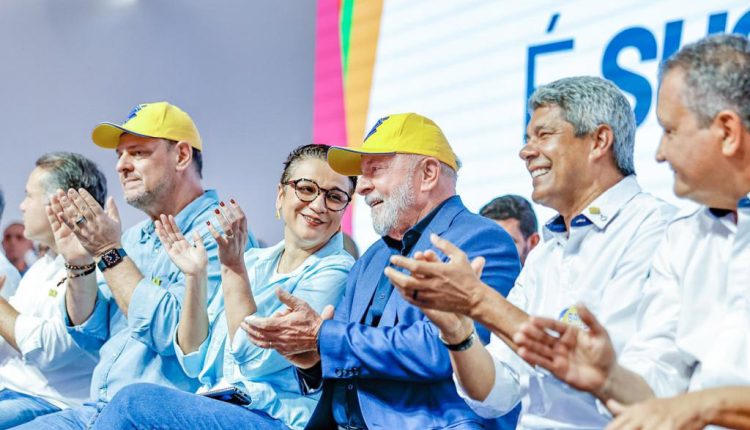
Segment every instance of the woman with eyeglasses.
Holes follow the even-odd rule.
[[[244,317],[251,315],[268,316],[284,311],[296,297],[305,301],[317,312],[328,318],[343,294],[346,278],[355,260],[344,250],[340,222],[356,185],[356,177],[346,177],[334,172],[326,162],[327,145],[305,145],[294,150],[285,161],[276,201],[276,216],[284,221],[284,240],[269,248],[244,251],[247,238],[246,218],[241,208],[232,200],[216,209],[216,222],[223,234],[212,224],[207,225],[218,245],[224,298],[224,315],[218,315],[210,327],[206,301],[206,253],[199,236],[195,234],[192,244],[182,236],[173,218],[162,215],[156,226],[157,232],[174,263],[185,273],[186,291],[175,341],[175,351],[187,375],[198,378],[202,385],[197,395],[151,384],[135,384],[122,389],[103,410],[93,428],[108,429],[172,428],[209,429],[303,429],[318,400],[317,396],[302,396],[293,365],[273,349],[262,349],[252,344],[239,326]]]

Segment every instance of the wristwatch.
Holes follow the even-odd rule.
[[[460,342],[455,344],[451,344],[445,341],[441,335],[438,336],[441,341],[449,351],[464,351],[468,349],[472,346],[477,335],[475,330],[472,330],[471,334],[464,340]]]
[[[113,267],[120,263],[127,254],[123,248],[113,248],[104,252],[100,257],[97,267],[103,272],[108,269]]]

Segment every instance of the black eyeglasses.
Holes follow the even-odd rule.
[[[324,193],[324,203],[326,208],[332,211],[341,211],[345,209],[351,200],[351,196],[345,192],[339,189],[332,189],[330,190],[322,188],[313,180],[304,178],[294,180],[290,180],[282,185],[288,185],[294,188],[297,198],[304,202],[313,202],[321,193]]]

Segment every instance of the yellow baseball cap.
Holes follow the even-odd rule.
[[[119,139],[123,132],[144,137],[159,138],[177,141],[186,141],[194,148],[202,151],[202,140],[196,127],[189,115],[179,108],[166,102],[151,103],[141,104],[132,109],[127,118],[121,125],[108,122],[101,123],[95,127],[92,133],[92,141],[99,146],[106,148],[116,148],[119,143]]]
[[[457,171],[459,167],[458,159],[440,128],[430,119],[415,113],[404,113],[386,116],[378,120],[365,138],[362,146],[354,148],[338,147],[332,147],[328,152],[328,163],[333,170],[341,174],[349,176],[361,175],[361,161],[362,155],[371,154],[395,154],[399,153],[424,155],[434,157]]]

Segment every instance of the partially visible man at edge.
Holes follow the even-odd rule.
[[[4,285],[0,292],[0,296],[6,299],[10,298],[16,290],[21,279],[21,275],[17,269],[6,257],[3,253],[0,253],[0,276],[5,278]],[[0,218],[1,220],[5,205],[4,193],[0,188]]]
[[[37,160],[25,186],[25,197],[19,206],[24,218],[19,233],[50,247],[49,251],[32,264],[20,283],[17,292],[8,300],[0,298],[0,414],[0,428],[9,428],[31,420],[38,416],[82,405],[88,396],[92,371],[97,359],[87,355],[73,341],[64,324],[60,305],[63,300],[68,278],[90,276],[94,268],[80,269],[72,258],[67,268],[63,254],[70,256],[85,252],[72,233],[57,222],[49,207],[49,198],[60,188],[85,188],[97,202],[105,203],[107,189],[106,178],[94,162],[78,154],[63,152],[45,154]]]

